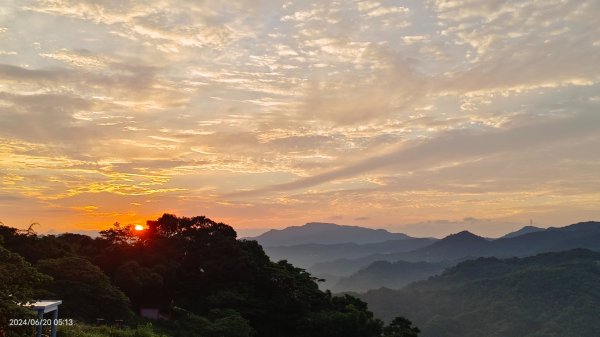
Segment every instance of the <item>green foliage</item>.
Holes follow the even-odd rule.
[[[122,264],[115,272],[113,277],[115,284],[127,294],[131,300],[139,306],[148,305],[155,305],[159,303],[163,305],[168,301],[166,299],[160,300],[159,298],[164,285],[164,279],[158,266],[151,268],[141,266],[138,261],[131,260]]]
[[[404,317],[395,317],[390,324],[383,329],[383,337],[417,337],[420,332],[420,329],[412,326],[412,322]]]
[[[77,323],[72,326],[59,326],[57,331],[59,336],[66,337],[104,337],[108,336],[113,337],[166,337],[167,335],[157,332],[150,323],[132,328],[122,328],[107,326],[94,326],[78,323]]]
[[[22,335],[32,331],[32,327],[8,327],[9,319],[14,318],[21,319],[34,318],[35,316],[33,311],[21,305],[33,301],[33,297],[34,289],[41,284],[50,280],[48,276],[40,273],[21,257],[18,255],[10,252],[0,245],[0,335],[3,335],[2,330],[9,337]]]
[[[164,273],[157,272],[165,280],[162,293],[169,294],[177,305],[199,316],[209,317],[215,309],[234,310],[261,336],[296,336],[303,335],[320,336],[319,327],[307,323],[306,318],[312,315],[316,317],[328,316],[342,309],[336,308],[330,294],[322,293],[309,273],[284,261],[272,263],[257,242],[237,240],[235,231],[231,227],[203,217],[181,218],[170,215],[164,215],[156,221],[148,221],[147,230],[135,245],[130,257],[147,269],[142,273],[148,275],[159,265],[164,265],[166,261],[178,261],[176,265],[161,269]],[[354,317],[355,336],[379,336],[380,325],[367,310],[365,306],[361,306],[353,311],[343,312],[344,317]],[[191,316],[191,321],[202,319]],[[361,324],[369,327],[361,330]]]
[[[372,313],[368,311],[366,303],[354,297],[347,295],[340,297],[329,297],[330,308],[326,310],[308,313],[300,326],[301,336],[310,337],[350,337],[373,336],[380,336],[383,323],[379,319],[374,319]]]
[[[41,237],[36,235],[31,228],[27,231],[21,231],[5,226],[0,225],[0,237],[2,237],[2,243],[4,247],[13,252],[18,254],[27,260],[28,262],[33,263],[42,258],[55,258],[64,256],[69,253],[69,247],[58,240],[57,241],[55,236],[45,236]]]
[[[180,337],[220,337],[224,336],[231,337],[248,337],[253,336],[254,331],[250,325],[249,321],[245,319],[238,313],[232,310],[213,310],[209,313],[210,319],[206,317],[202,317],[187,311],[177,308],[175,320],[161,323],[161,327],[168,335],[172,335]]]
[[[413,284],[400,290],[381,289],[368,292],[361,296],[378,316],[388,320],[399,314],[409,318],[421,328],[423,336],[468,337],[484,336],[497,337],[524,337],[595,336],[600,329],[600,321],[597,316],[600,303],[600,253],[580,249],[558,253],[548,253],[526,258],[515,258],[503,260],[494,258],[482,258],[462,263],[437,277]]]
[[[19,233],[7,227],[0,229],[0,235],[5,235],[10,249],[21,253],[41,271],[52,276],[53,280],[44,284],[38,295],[63,300],[60,316],[89,322],[101,317],[109,321],[124,319],[129,326],[144,321],[140,318],[133,318],[130,309],[138,310],[143,307],[160,309],[170,320],[156,322],[154,328],[117,329],[106,327],[60,327],[65,336],[154,336],[159,331],[169,336],[242,337],[256,336],[265,337],[381,337],[382,322],[374,318],[364,302],[350,296],[336,297],[319,290],[314,278],[305,271],[284,261],[272,262],[256,241],[238,240],[236,232],[230,226],[215,222],[203,216],[188,218],[166,214],[155,221],[148,221],[146,230],[140,232],[132,231],[130,227],[116,224],[113,228],[102,232],[100,237],[95,239],[75,234],[65,234],[58,236],[40,236],[30,233]]]
[[[128,308],[129,300],[119,289],[112,285],[109,279],[104,272],[87,260],[79,257],[64,257],[66,258],[40,260],[37,264],[39,270],[53,277],[53,281],[46,287],[47,293],[43,294],[48,298],[57,298],[63,300],[61,311],[64,317],[90,321],[96,318],[115,319],[128,319],[132,314]]]

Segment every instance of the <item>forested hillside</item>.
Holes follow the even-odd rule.
[[[156,221],[149,221],[144,231],[134,231],[131,227],[115,225],[112,229],[101,232],[101,237],[93,239],[83,235],[72,234],[40,236],[30,231],[24,232],[5,226],[0,226],[0,306],[0,332],[12,336],[28,335],[22,330],[7,327],[7,318],[27,316],[29,312],[16,304],[39,298],[64,300],[60,310],[61,317],[90,323],[101,317],[108,323],[122,320],[129,326],[147,323],[136,314],[141,307],[159,308],[166,320],[153,323],[154,330],[168,336],[201,336],[322,337],[381,336],[383,323],[374,318],[364,302],[350,296],[337,297],[319,290],[314,278],[304,271],[286,262],[271,262],[257,241],[236,240],[236,232],[230,226],[215,222],[203,216],[188,218],[165,214]],[[84,329],[79,328],[77,336],[87,336]],[[63,330],[65,336],[75,328]]]
[[[484,258],[463,262],[436,277],[410,285],[400,290],[383,289],[373,290],[359,296],[362,300],[366,301],[377,316],[388,321],[397,315],[405,316],[420,327],[425,337],[566,337],[581,337],[596,336],[600,330],[599,308],[600,304],[600,253],[582,249],[561,252],[541,254],[533,257],[508,259]]]

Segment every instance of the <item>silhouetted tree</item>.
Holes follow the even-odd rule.
[[[412,322],[404,317],[395,317],[389,325],[383,328],[383,337],[417,337],[420,332],[420,329],[412,326]]]
[[[46,298],[63,299],[62,316],[91,321],[98,317],[110,319],[125,318],[130,314],[129,303],[134,307],[153,306],[174,314],[171,321],[157,323],[168,335],[214,337],[228,336],[297,337],[381,337],[383,322],[374,318],[365,303],[351,296],[335,297],[329,292],[320,291],[313,276],[285,261],[272,262],[257,241],[238,240],[236,231],[231,227],[202,216],[186,217],[165,214],[156,220],[147,222],[145,231],[135,231],[128,225],[115,224],[112,228],[102,231],[100,237],[94,239],[76,234],[39,236],[34,233],[20,233],[0,225],[0,233],[13,251],[23,255],[28,261],[35,262],[39,270],[52,276],[54,280],[43,285],[39,294]]]
[[[139,238],[132,234],[133,228],[131,225],[126,225],[124,226],[117,222],[113,226],[112,228],[106,230],[100,231],[100,237],[106,240],[112,244],[130,244],[134,242]]]

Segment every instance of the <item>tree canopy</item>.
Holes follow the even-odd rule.
[[[39,272],[29,263],[20,256],[9,251],[0,244],[0,336],[3,330],[9,336],[18,336],[28,330],[26,327],[14,327],[10,329],[6,328],[11,318],[26,318],[33,317],[33,312],[22,305],[33,301],[34,293],[36,288],[51,280],[51,278]]]
[[[6,237],[6,247],[16,253],[4,252],[15,264],[24,264],[32,282],[47,276],[46,282],[37,290],[37,295],[62,299],[61,315],[92,323],[97,317],[112,320],[122,319],[134,325],[142,319],[132,314],[142,308],[157,308],[168,321],[156,322],[156,328],[168,335],[216,337],[224,336],[299,337],[381,337],[383,325],[368,309],[366,303],[349,295],[339,297],[319,290],[316,279],[304,270],[284,261],[271,261],[256,241],[238,240],[234,228],[203,216],[183,217],[166,214],[156,220],[148,221],[144,230],[137,231],[128,225],[115,224],[95,238],[74,234],[40,236],[30,232],[22,234],[7,227],[0,227],[0,234]],[[23,294],[33,294],[33,286],[25,282],[21,285],[28,288]]]

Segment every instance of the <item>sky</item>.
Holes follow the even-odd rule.
[[[35,221],[39,232],[87,231],[107,228],[115,222],[133,224],[156,218],[165,212],[185,216],[203,215],[232,225],[241,235],[317,221],[382,228],[422,236],[442,236],[466,228],[480,235],[497,236],[531,223],[545,228],[600,218],[600,2],[575,0],[513,1],[488,0],[364,1],[306,1],[244,0],[219,1],[3,0],[0,9],[0,222],[20,229]]]

